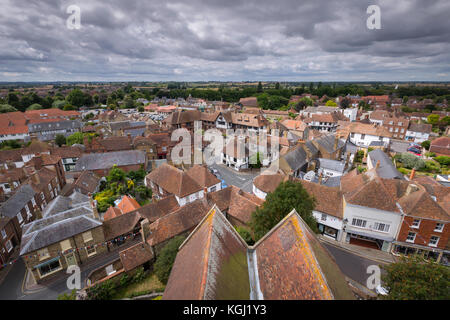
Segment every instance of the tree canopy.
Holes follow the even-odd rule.
[[[382,276],[384,286],[390,292],[384,299],[395,300],[450,300],[450,269],[440,264],[429,261],[425,261],[421,256],[412,256],[410,257],[404,257],[398,262],[390,264],[384,267],[386,274]]]
[[[250,224],[256,241],[262,237],[288,214],[295,208],[297,212],[313,231],[318,232],[317,223],[312,215],[312,211],[315,206],[315,199],[309,195],[307,191],[303,188],[302,184],[298,182],[287,181],[281,183],[274,192],[267,194],[266,199],[262,206],[257,208],[255,212],[252,213],[252,218]]]
[[[177,236],[170,240],[162,249],[155,263],[154,268],[155,273],[162,284],[167,284],[178,250],[179,246],[182,244],[186,237],[184,236]]]

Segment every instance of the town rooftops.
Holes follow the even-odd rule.
[[[189,231],[196,227],[197,225],[207,213],[210,208],[205,198],[203,198],[187,204],[160,218],[150,225],[151,233],[148,238],[147,243],[153,246],[164,242],[176,236]]]
[[[127,151],[122,151],[101,153],[87,154],[81,156],[77,162],[73,171],[78,171],[106,169],[112,168],[115,165],[119,166],[136,165],[145,164],[146,155],[144,151],[138,150],[129,150]]]
[[[321,169],[326,169],[338,172],[342,174],[344,172],[345,166],[345,162],[334,160],[323,158],[318,158],[319,164]]]
[[[385,127],[372,125],[373,124],[368,124],[357,122],[352,122],[345,128],[351,133],[356,133],[370,135],[375,136],[388,137],[392,137],[392,133],[389,132]]]
[[[162,164],[147,175],[145,179],[152,182],[156,184],[166,191],[179,197],[182,198],[186,196],[197,192],[203,190],[202,186],[199,185],[190,175],[183,171],[173,166],[166,164]]]
[[[138,202],[133,198],[126,195],[121,198],[121,199],[117,206],[115,207],[110,206],[103,217],[104,221],[111,219],[117,216],[122,214],[126,214],[130,212],[140,208],[140,206]]]
[[[354,299],[343,275],[331,256],[322,246],[300,217],[294,210],[253,246],[249,247],[225,217],[218,207],[214,206],[180,247],[162,299],[197,300],[221,300],[250,299],[254,300],[323,299]]]
[[[90,171],[83,171],[74,183],[74,187],[77,188],[77,187],[82,189],[89,193],[93,193],[96,190],[101,178],[99,177],[94,173]]]
[[[250,222],[252,213],[260,206],[265,202],[254,195],[246,192],[242,190],[235,186],[229,186],[229,187],[222,189],[218,191],[207,194],[207,199],[210,204],[217,204],[220,210],[225,212],[230,216],[236,219],[245,224]]]
[[[273,192],[279,185],[279,184],[287,179],[287,176],[282,174],[277,173],[275,174],[264,174],[264,173],[254,178],[253,183],[257,189],[258,189],[266,193]]]
[[[300,180],[302,185],[310,195],[314,197],[316,206],[314,210],[328,214],[338,218],[343,219],[343,193],[336,187],[330,187],[320,184],[303,180]]]
[[[136,210],[141,216],[146,219],[151,223],[157,220],[163,216],[168,214],[176,210],[180,207],[174,195],[171,195],[159,200],[154,199],[151,203],[147,204]]]
[[[241,104],[244,106],[254,107],[258,107],[257,97],[249,97],[245,98],[241,98],[239,102]]]
[[[133,231],[136,227],[141,218],[141,217],[137,210],[127,213],[129,214],[123,214],[112,218],[103,222],[104,235],[106,240],[111,240],[115,238],[129,233]]]
[[[185,172],[202,187],[207,188],[215,185],[221,182],[217,177],[210,172],[206,166],[196,165],[195,165]]]
[[[17,215],[20,211],[27,203],[33,199],[36,193],[33,189],[29,184],[22,184],[7,201],[3,203],[0,207],[0,215],[7,217],[12,218]]]

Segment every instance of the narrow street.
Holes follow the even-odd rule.
[[[247,192],[252,193],[253,179],[261,173],[260,169],[254,169],[253,171],[243,172],[239,172],[233,169],[221,164],[214,164],[208,167],[218,170],[221,176],[225,181],[228,186],[233,185]]]

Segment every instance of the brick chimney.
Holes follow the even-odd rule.
[[[320,185],[322,183],[323,173],[321,172],[319,176],[318,183]]]
[[[376,167],[374,168],[379,169],[380,164],[380,160],[378,160],[376,164]]]
[[[147,218],[141,221],[141,227],[140,232],[144,243],[147,241],[148,237],[151,233],[150,228],[150,223],[148,219]]]
[[[100,215],[99,217],[98,211],[94,202],[92,195],[92,193],[88,193],[90,204],[94,214],[94,217],[99,220],[100,220]]]
[[[415,175],[415,168],[413,168],[410,175],[409,179],[412,181]]]

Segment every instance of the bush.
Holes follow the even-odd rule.
[[[133,282],[136,283],[138,283],[142,281],[146,278],[147,275],[143,267],[140,267],[136,272],[136,273],[133,278]]]
[[[96,285],[92,287],[87,290],[87,299],[90,300],[109,300],[113,297],[115,293],[116,286],[111,280],[107,280],[103,282]]]
[[[246,228],[244,227],[238,226],[234,228],[236,229],[236,230],[239,234],[246,242],[249,245],[253,245],[254,243],[254,241],[252,237],[251,232]]]
[[[425,161],[420,158],[419,157],[407,152],[401,154],[400,160],[405,168],[413,169],[414,167],[417,171],[425,167]]]
[[[436,173],[440,172],[440,167],[439,163],[436,162],[432,160],[428,160],[427,162],[426,160],[426,166],[425,168],[427,172],[432,172]]]
[[[73,289],[70,294],[65,293],[63,294],[58,295],[57,300],[76,300],[76,291],[77,290]]]
[[[424,154],[428,157],[436,157],[436,154],[433,152],[427,152]]]
[[[125,274],[123,274],[120,280],[120,285],[121,287],[125,286],[130,282],[130,278],[126,272]]]
[[[171,270],[177,254],[179,247],[185,239],[185,236],[177,236],[169,241],[164,247],[161,251],[155,263],[154,267],[154,271],[160,282],[166,285],[170,275]]]
[[[450,165],[450,157],[446,156],[437,156],[439,157],[435,157],[434,160],[440,163],[441,165],[445,165],[446,166]]]

